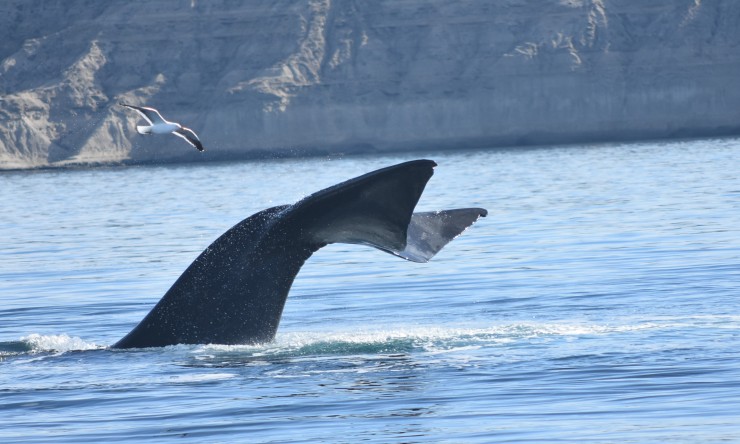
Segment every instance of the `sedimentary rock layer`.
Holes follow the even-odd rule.
[[[740,124],[740,3],[733,0],[551,0],[454,1],[442,0],[253,0],[248,2],[183,0],[148,2],[79,0],[8,0],[0,3],[0,169],[85,163],[203,160],[250,156],[495,146],[737,134]],[[135,134],[136,116],[115,105],[120,101],[155,106],[167,116],[196,130],[208,149],[202,156],[175,137],[145,137]]]

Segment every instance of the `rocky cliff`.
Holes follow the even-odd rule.
[[[248,156],[530,144],[695,136],[740,133],[740,2],[733,0],[457,0],[164,0],[148,2],[121,0],[6,0],[0,3],[0,169],[82,163],[135,162],[219,159]],[[208,150],[202,155],[173,136],[146,137],[135,134],[136,116],[116,105],[120,101],[158,107],[165,116],[196,129]]]

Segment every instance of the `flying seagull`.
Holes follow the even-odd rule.
[[[156,109],[149,107],[142,107],[126,104],[121,102],[120,105],[137,111],[149,124],[149,126],[137,125],[136,129],[139,134],[173,134],[186,140],[191,145],[202,152],[204,148],[195,132],[188,128],[184,127],[178,123],[166,121]]]

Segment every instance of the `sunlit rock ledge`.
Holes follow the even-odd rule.
[[[180,0],[149,2],[78,0],[7,0],[0,3],[0,169],[90,164],[220,160],[233,158],[504,146],[740,134],[740,2],[729,0],[551,0],[451,1],[445,0],[254,0],[247,2]],[[116,105],[120,101],[157,107],[166,116],[196,130],[208,149],[202,155],[174,136],[143,137],[135,133],[136,115]]]

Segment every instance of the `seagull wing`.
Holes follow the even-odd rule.
[[[205,149],[199,139],[197,135],[190,129],[185,127],[181,127],[173,132],[173,134],[186,140],[190,144],[200,151],[204,151]]]
[[[155,109],[150,107],[141,107],[127,104],[123,103],[120,103],[121,106],[127,107],[132,109],[138,112],[150,125],[166,123],[166,122],[159,112]]]

